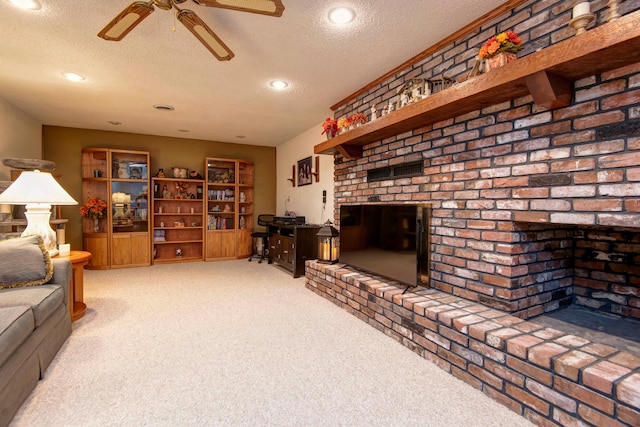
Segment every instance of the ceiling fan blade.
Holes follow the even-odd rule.
[[[123,38],[137,25],[154,11],[154,8],[151,1],[148,3],[140,1],[136,1],[129,6],[117,16],[98,33],[98,36],[106,40],[115,41],[119,41]]]
[[[231,59],[235,56],[231,51],[224,43],[194,12],[185,9],[180,11],[177,15],[177,19],[212,53],[217,58],[222,61],[226,61]]]
[[[203,6],[223,8],[241,11],[261,14],[278,17],[281,16],[285,8],[281,0],[192,0],[196,3]]]

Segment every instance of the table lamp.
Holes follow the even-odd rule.
[[[112,203],[115,207],[115,212],[113,216],[113,222],[117,224],[124,224],[128,223],[129,217],[129,213],[125,211],[126,205],[130,205],[131,201],[131,195],[121,192],[116,192],[112,194]]]
[[[77,203],[59,184],[50,173],[35,171],[23,171],[18,177],[0,196],[0,203],[19,205],[26,205],[25,215],[27,219],[27,226],[21,236],[39,235],[43,238],[44,244],[50,255],[54,256],[58,254],[56,247],[56,234],[50,225],[51,205],[76,205]]]

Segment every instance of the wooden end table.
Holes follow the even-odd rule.
[[[69,256],[59,257],[68,259],[71,263],[73,273],[69,288],[69,308],[72,321],[77,320],[84,316],[87,307],[83,300],[83,272],[84,266],[88,264],[92,256],[91,252],[81,251],[71,251]]]

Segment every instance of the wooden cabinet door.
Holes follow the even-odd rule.
[[[208,232],[206,247],[206,254],[207,260],[218,259],[230,259],[235,258],[236,243],[234,230],[230,230],[228,231],[222,231]]]
[[[251,237],[251,230],[238,230],[237,246],[236,250],[238,258],[244,258],[249,257],[252,253],[252,248],[253,240]]]
[[[131,244],[132,248],[131,253],[131,265],[139,265],[141,266],[150,264],[150,258],[149,239],[147,234],[136,234],[131,237]]]
[[[112,256],[111,263],[112,267],[115,266],[126,266],[132,264],[132,255],[131,238],[129,234],[120,233],[119,235],[114,233],[112,237]]]
[[[89,269],[109,269],[108,256],[108,246],[107,233],[102,234],[85,234],[83,237],[83,250],[91,253],[92,257],[86,268]]]
[[[295,248],[294,239],[291,237],[286,237],[282,236],[281,239],[282,245],[281,243],[282,251],[282,261],[288,265],[293,269],[293,265],[295,257]]]
[[[112,236],[112,258],[111,263],[112,267],[122,267],[143,266],[150,265],[148,234],[141,234],[119,233]]]
[[[221,232],[221,241],[220,256],[223,258],[235,258],[236,244],[236,235],[235,231],[231,230],[232,231],[225,231]]]

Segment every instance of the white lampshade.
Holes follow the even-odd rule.
[[[116,193],[112,193],[112,203],[115,204],[130,204],[131,200],[131,196],[129,194],[121,192],[114,192]]]
[[[45,246],[51,255],[57,254],[56,243],[56,234],[49,225],[51,205],[76,205],[77,203],[59,184],[49,172],[32,171],[23,171],[19,176],[0,196],[0,203],[19,205],[26,205],[25,215],[27,219],[27,226],[21,236],[38,235],[42,236]]]
[[[32,171],[23,171],[18,177],[0,196],[0,203],[16,204],[23,205],[35,203],[41,203],[57,205],[76,205],[77,201],[72,198],[53,177],[49,172]]]

